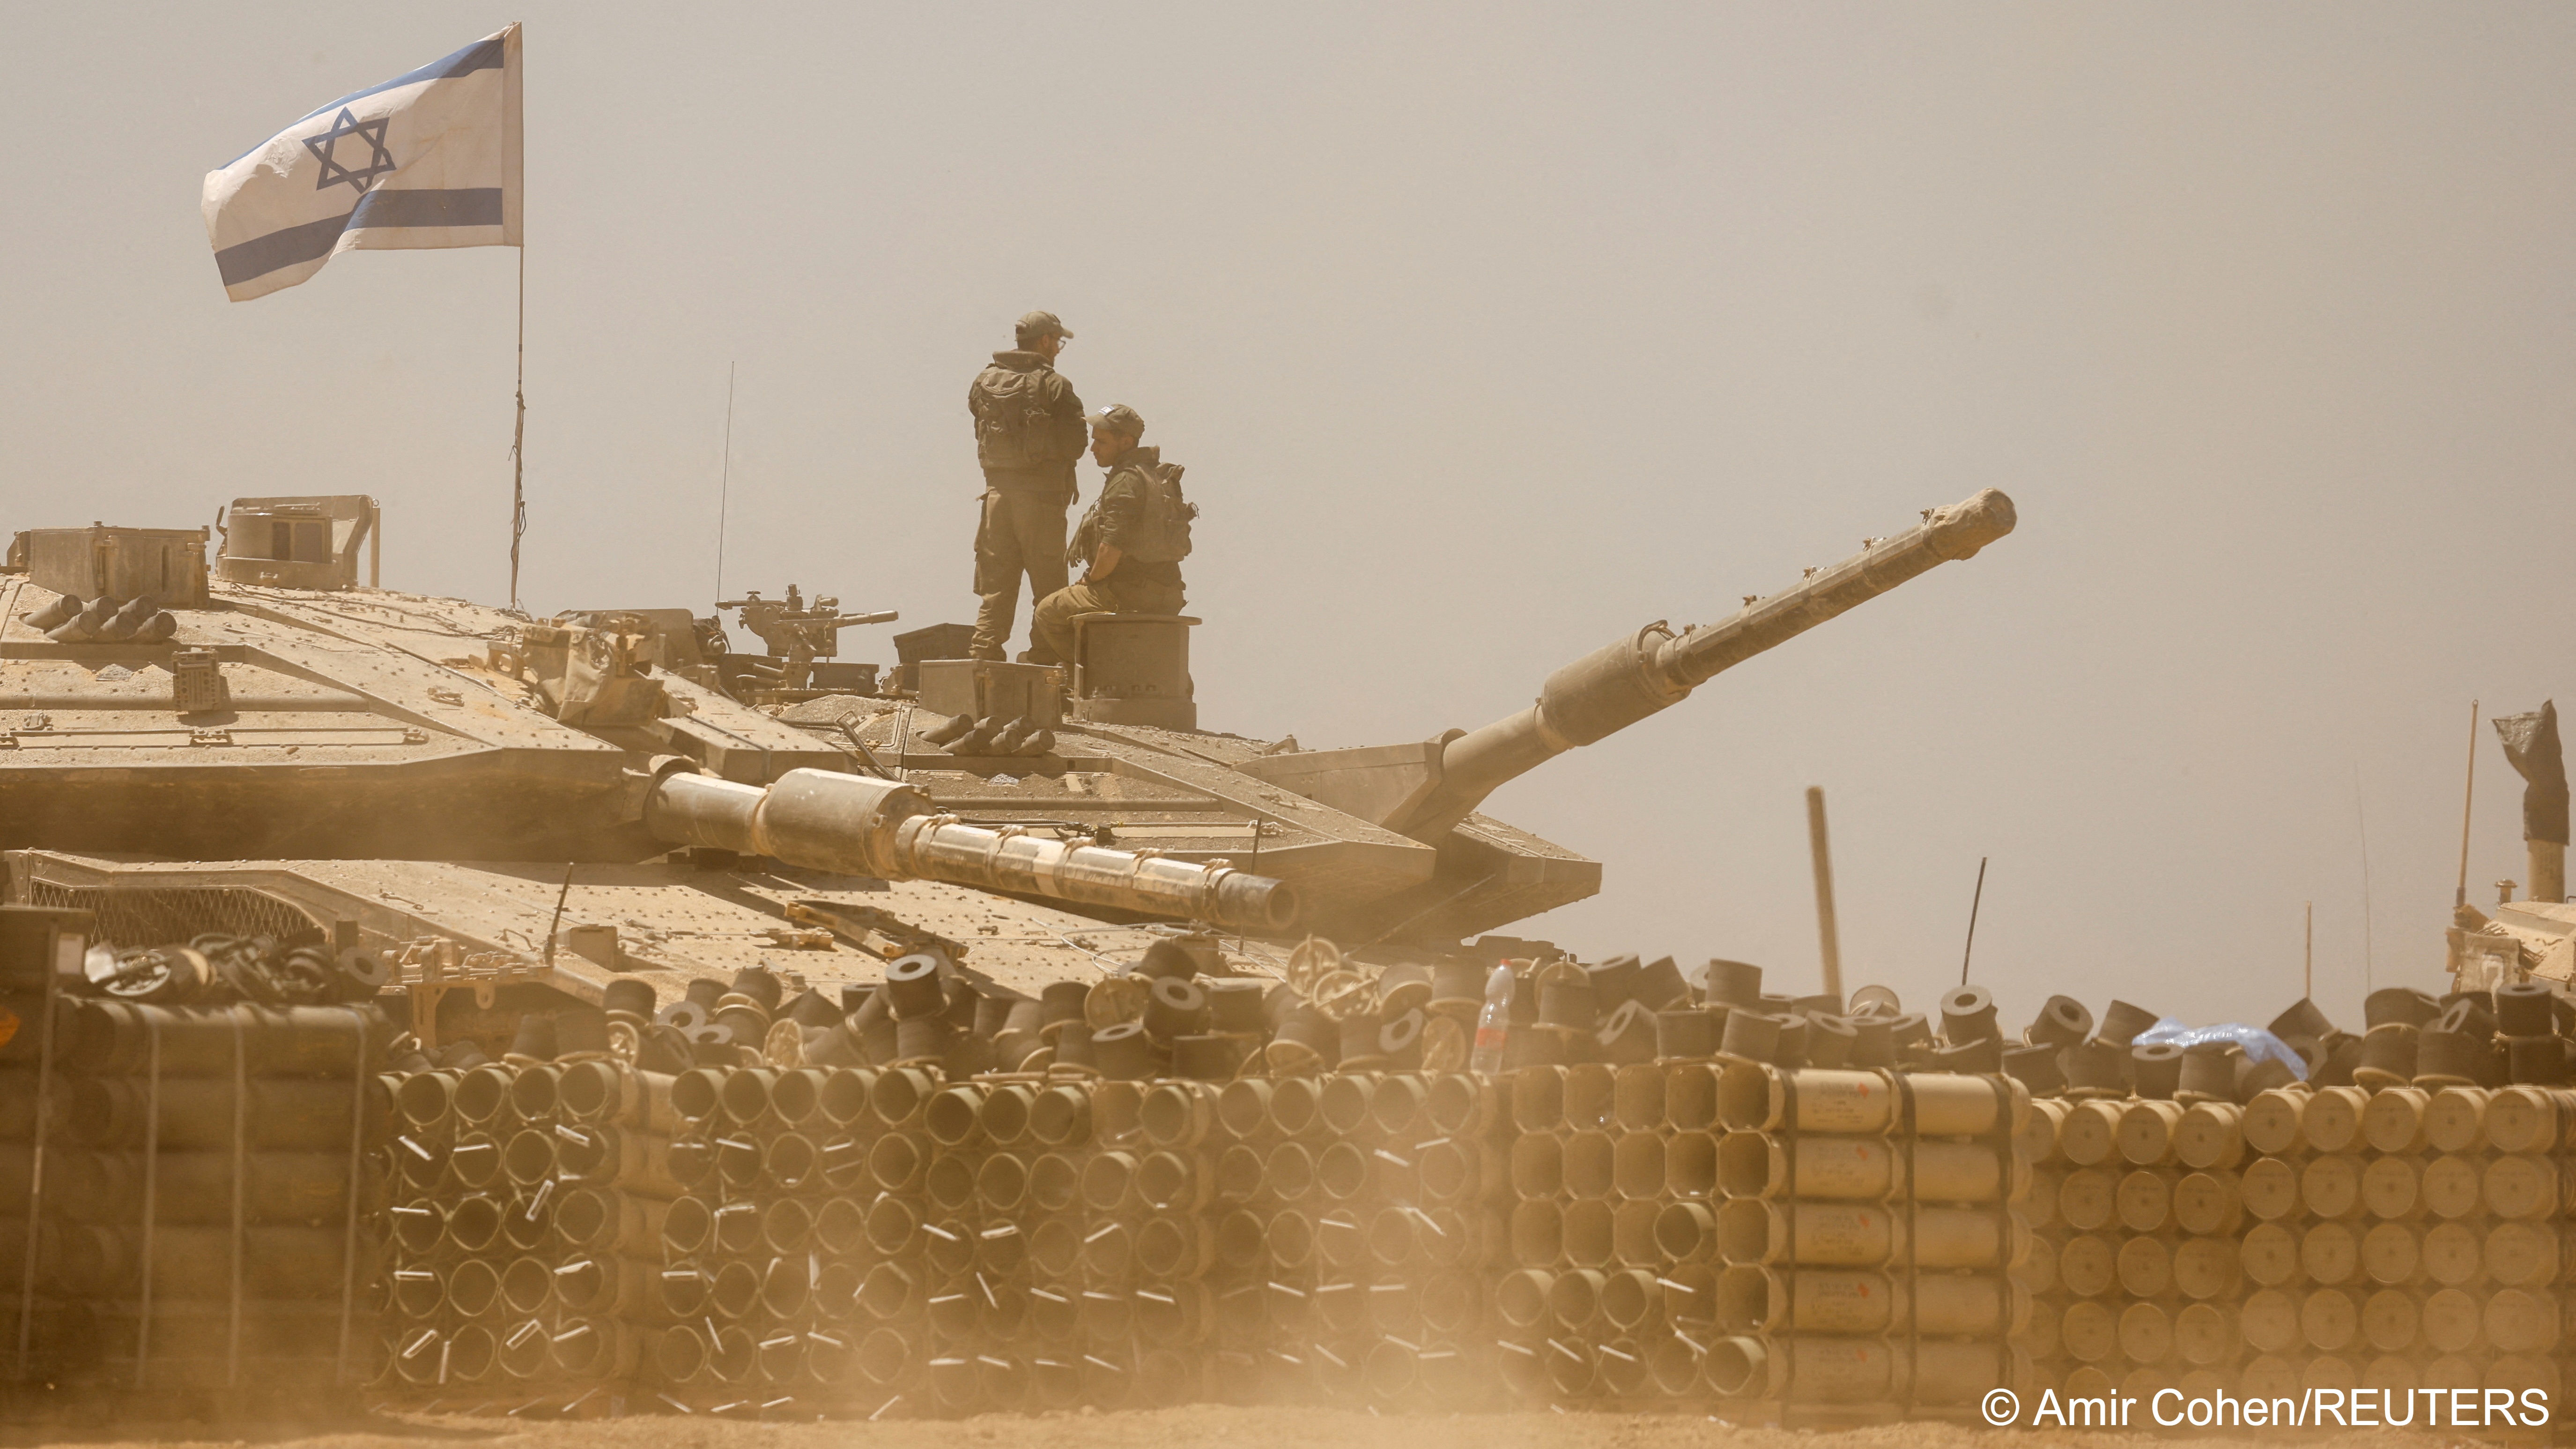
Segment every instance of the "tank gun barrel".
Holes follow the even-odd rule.
[[[922,791],[894,781],[811,769],[791,770],[765,789],[689,772],[683,760],[658,764],[642,813],[647,830],[666,842],[772,858],[799,867],[891,880],[928,879],[998,891],[1212,922],[1221,927],[1267,933],[1285,930],[1299,912],[1294,886],[1219,864],[1201,864],[1058,840],[1012,827],[996,829],[967,825],[939,813]]]
[[[1569,748],[1592,743],[1668,707],[1720,672],[1788,640],[1947,561],[1966,559],[2012,530],[2017,519],[2010,499],[1998,490],[1987,489],[1958,504],[1925,512],[1922,522],[1900,534],[1869,542],[1860,553],[1829,567],[1811,570],[1801,584],[1767,598],[1749,600],[1738,614],[1722,623],[1673,633],[1660,621],[1560,668],[1546,680],[1538,700],[1527,710],[1445,741],[1437,785],[1390,827],[1421,840],[1436,840],[1477,807],[1493,789]]]

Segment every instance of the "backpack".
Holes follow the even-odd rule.
[[[1046,380],[1055,374],[1044,368],[1021,372],[995,364],[977,377],[974,408],[979,465],[991,469],[1027,469],[1065,462],[1080,456],[1082,425],[1078,415],[1071,419],[1071,429],[1050,409],[1046,396]]]
[[[1197,508],[1185,499],[1180,485],[1185,468],[1178,464],[1158,463],[1137,465],[1145,480],[1145,503],[1136,533],[1139,542],[1124,552],[1144,563],[1176,563],[1188,557],[1192,549],[1192,522],[1198,514]]]

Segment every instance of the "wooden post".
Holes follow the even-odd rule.
[[[2313,1000],[2313,902],[2307,902],[2305,909],[2305,944],[2303,960],[2303,998]]]
[[[1810,787],[1806,793],[1819,927],[1821,964],[1824,992],[1839,999],[1843,992],[1824,796],[1821,787]]]
[[[380,587],[380,566],[382,515],[382,506],[379,500],[369,498],[370,512],[368,528],[369,566],[368,586],[372,589]]]

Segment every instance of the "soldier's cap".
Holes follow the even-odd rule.
[[[1054,313],[1043,311],[1032,311],[1019,318],[1014,331],[1021,337],[1052,335],[1070,339],[1074,336]]]
[[[1124,404],[1113,404],[1086,415],[1086,421],[1092,425],[1105,427],[1132,437],[1141,437],[1146,423],[1135,410]]]

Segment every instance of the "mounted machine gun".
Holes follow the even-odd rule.
[[[790,584],[783,600],[764,599],[758,590],[748,591],[743,599],[717,602],[718,610],[739,610],[741,625],[764,643],[765,656],[729,655],[721,666],[729,689],[739,694],[748,689],[773,696],[772,703],[802,696],[796,693],[816,688],[815,661],[831,659],[839,653],[838,631],[846,627],[893,622],[899,617],[896,610],[842,616],[837,598],[818,595],[808,609],[797,585]]]

